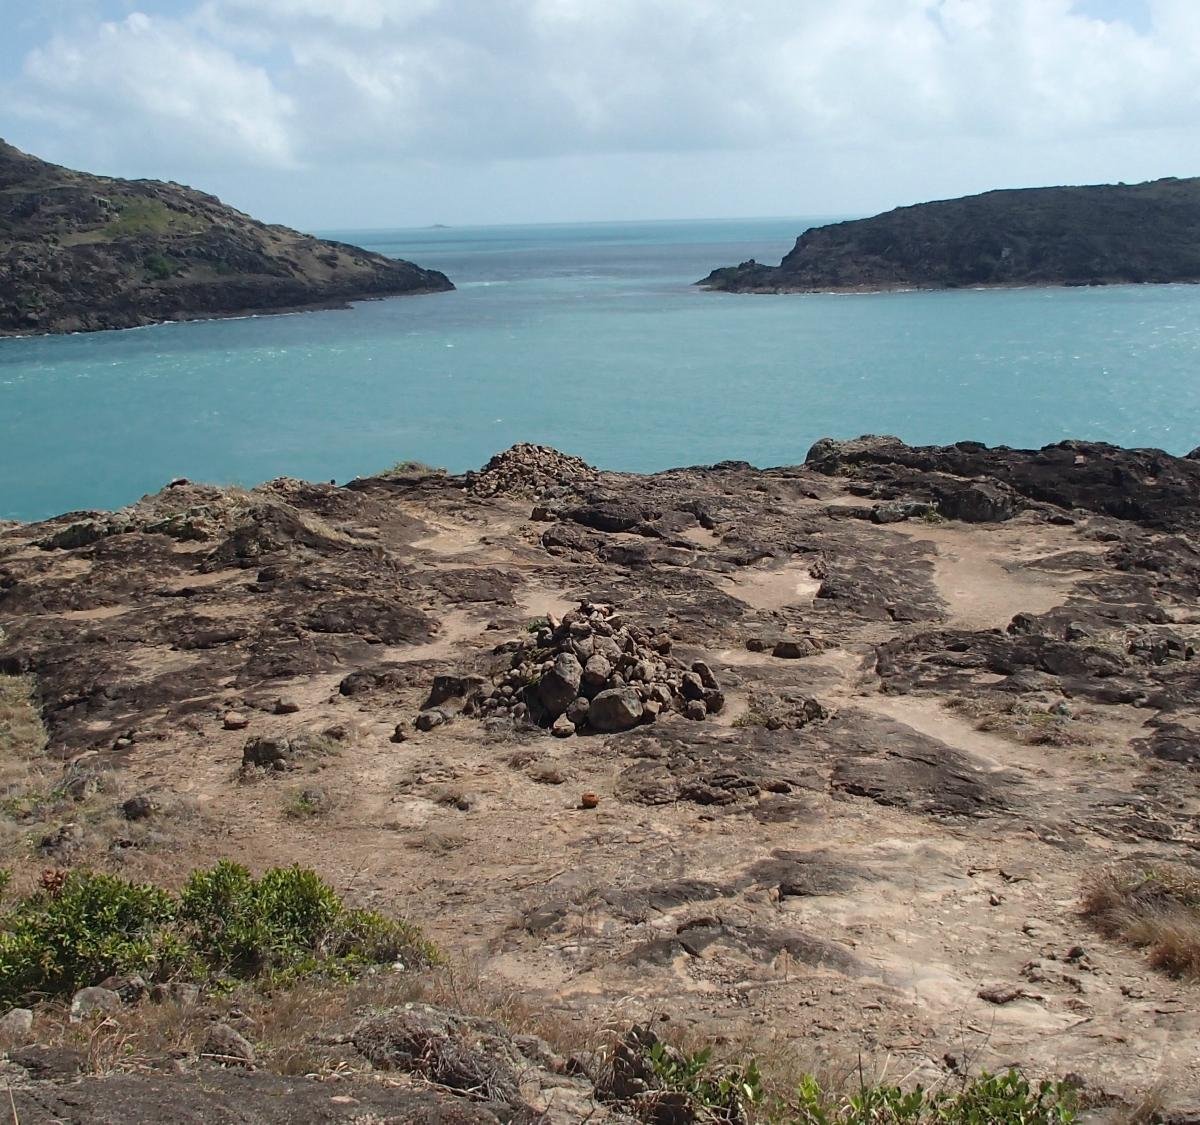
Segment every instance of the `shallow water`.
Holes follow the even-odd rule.
[[[777,262],[806,221],[773,220],[342,232],[336,236],[446,271],[460,288],[454,293],[362,303],[351,310],[187,324],[65,337],[0,340],[0,518],[35,518],[74,508],[119,506],[177,476],[249,484],[280,474],[340,480],[412,458],[462,471],[517,440],[547,442],[609,468],[647,470],[737,457],[763,465],[798,462],[815,438],[887,431],[915,443],[970,439],[1034,446],[1072,436],[1184,452],[1200,444],[1200,286],[1174,286],[794,296],[708,294],[689,284],[711,268],[749,258]]]

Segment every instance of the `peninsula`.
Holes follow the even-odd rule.
[[[264,224],[202,192],[175,183],[94,176],[50,164],[0,141],[0,336],[71,332],[134,327],[159,322],[342,306],[351,300],[451,290],[453,285],[444,274],[346,244],[312,237],[282,226]]]
[[[760,293],[954,288],[958,287],[1192,282],[1200,280],[1200,178],[1170,179],[1135,184],[997,190],[971,196],[903,207],[869,218],[815,227],[804,232],[777,267],[751,261],[715,270],[697,284],[716,290]]]

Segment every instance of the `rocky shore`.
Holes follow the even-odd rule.
[[[49,739],[38,763],[54,798],[8,800],[0,822],[18,880],[89,866],[168,882],[232,854],[258,866],[304,863],[365,905],[404,915],[498,990],[512,989],[558,1028],[634,1022],[837,1066],[863,1059],[929,1084],[973,1067],[1073,1077],[1101,1120],[1158,1089],[1162,1121],[1192,1121],[1200,1111],[1198,986],[1087,917],[1082,904],[1097,873],[1119,864],[1200,872],[1200,540],[1200,459],[1077,441],[1029,451],[979,446],[911,447],[892,437],[817,442],[802,465],[760,469],[739,461],[640,475],[605,472],[543,446],[517,446],[465,477],[416,468],[338,485],[279,479],[247,491],[179,481],[117,513],[91,512],[0,528],[0,678],[30,685]],[[163,1059],[135,1057],[98,1077],[83,1054],[54,1065],[23,1041],[0,1065],[22,1120],[162,1120],[187,1103],[270,1122],[281,1090],[333,1121],[352,1109],[422,1120],[534,1120],[417,1077],[433,1055],[399,1051],[395,1028],[366,1029],[368,1006],[310,1032],[304,1074],[267,1049],[267,1019],[200,997],[196,1021],[231,1021],[258,1050],[257,1070],[217,1068],[200,1048]],[[595,1109],[596,1076],[491,1027],[475,1029],[523,1080],[522,1109],[559,1105],[545,1120],[624,1120],[618,1107]],[[422,1044],[453,1015],[420,1009],[402,1035]],[[20,1034],[36,1044],[44,1015]]]

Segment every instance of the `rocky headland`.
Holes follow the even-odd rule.
[[[1200,280],[1200,179],[1162,179],[1141,184],[999,190],[966,197],[903,207],[869,218],[815,227],[803,233],[777,267],[752,261],[716,269],[698,284],[714,290],[760,293],[954,288],[958,287],[1193,282]]]
[[[1160,1121],[1195,1121],[1200,1110],[1200,970],[1097,915],[1097,881],[1110,871],[1176,872],[1136,902],[1183,912],[1169,888],[1200,885],[1200,459],[1076,441],[1023,451],[969,443],[921,448],[875,437],[816,443],[804,464],[763,470],[735,461],[644,476],[602,471],[546,448],[519,445],[462,477],[415,467],[338,486],[281,479],[244,491],[179,481],[119,512],[80,512],[0,529],[0,683],[25,685],[46,732],[26,778],[12,772],[19,723],[0,721],[9,749],[0,822],[16,884],[52,886],[86,866],[177,886],[188,870],[235,856],[255,867],[304,863],[363,905],[406,916],[489,993],[521,1000],[480,1015],[478,984],[381,1008],[378,977],[331,1001],[250,1001],[194,992],[171,1000],[169,1034],[110,981],[102,1014],[76,1023],[31,1004],[0,1067],[20,1122],[178,1120],[679,1121],[744,1119],[687,1115],[645,1073],[635,1081],[621,1063],[646,1036],[749,1046],[764,1060],[944,1085],[980,1068],[1070,1079],[1093,1121],[1124,1121],[1151,1096]],[[633,1024],[600,1067],[588,1035]]]
[[[209,195],[178,184],[93,176],[44,162],[0,141],[0,335],[72,332],[134,327],[159,322],[342,306],[352,300],[450,290],[454,285],[441,273],[345,244],[316,238],[282,226],[262,224]]]

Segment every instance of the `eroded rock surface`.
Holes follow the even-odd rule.
[[[660,1011],[706,1035],[769,1037],[831,1059],[876,1055],[932,1082],[966,1049],[982,1065],[1081,1075],[1091,1089],[1131,1098],[1160,1079],[1181,1104],[1199,1088],[1195,991],[1089,929],[1076,910],[1085,879],[1114,859],[1194,861],[1200,822],[1200,543],[1200,461],[1077,442],[1024,452],[968,444],[920,449],[879,438],[817,444],[805,465],[759,470],[738,462],[640,476],[603,472],[554,451],[522,446],[468,477],[416,473],[333,486],[278,479],[246,492],[182,483],[125,509],[0,528],[0,672],[31,676],[69,805],[52,823],[13,820],[37,866],[88,863],[160,873],[231,856],[312,865],[374,905],[403,912],[447,948],[563,1019],[649,1018]],[[115,1079],[95,1096],[160,1106],[168,1076]],[[222,1071],[202,1097],[221,1099],[282,1078]],[[21,1120],[72,1113],[57,1092],[19,1093]],[[403,1092],[371,1087],[362,1105],[386,1117]],[[1087,947],[1087,968],[1050,971],[1076,945]],[[508,1070],[488,1079],[511,1094]]]

